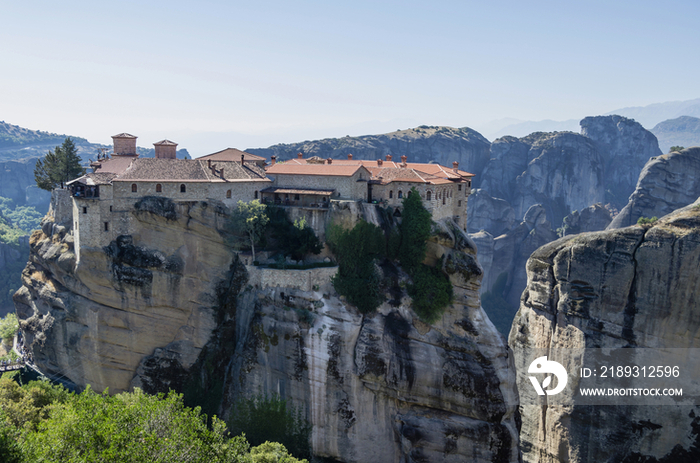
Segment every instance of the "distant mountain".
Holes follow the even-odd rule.
[[[522,121],[511,124],[487,134],[487,137],[493,140],[505,136],[512,136],[520,138],[535,132],[562,132],[566,131],[579,132],[579,119],[571,119],[564,121],[545,120],[537,121]]]
[[[605,114],[610,115],[616,114],[635,119],[646,128],[651,128],[663,121],[677,118],[681,116],[689,116],[700,117],[700,98],[691,100],[666,102],[653,104],[641,107],[630,107],[618,109]]]
[[[318,156],[323,159],[331,158],[335,159],[346,158],[350,153],[357,159],[375,160],[384,159],[386,155],[392,155],[395,161],[400,161],[400,155],[406,155],[409,162],[438,163],[451,168],[454,161],[458,162],[460,168],[477,175],[475,182],[489,158],[490,142],[478,132],[469,128],[457,128],[425,125],[414,128],[377,135],[367,135],[356,137],[329,138],[320,140],[274,145],[267,148],[248,148],[246,152],[269,158],[274,154],[279,162],[296,157],[300,152],[306,157]]]
[[[659,146],[663,153],[667,153],[671,146],[682,146],[686,148],[700,146],[700,118],[689,116],[682,116],[677,118],[664,121],[656,125],[651,131],[657,138],[659,142]]]

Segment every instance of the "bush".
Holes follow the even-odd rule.
[[[285,211],[279,207],[269,206],[267,210],[269,221],[268,227],[272,236],[276,244],[272,249],[277,249],[285,255],[295,260],[302,260],[307,254],[319,254],[322,249],[322,244],[311,227],[308,226],[306,219],[302,217],[298,219],[293,223],[288,220]]]
[[[403,200],[402,221],[400,225],[400,232],[401,240],[398,251],[398,259],[404,269],[410,274],[421,264],[425,257],[427,241],[431,234],[432,220],[430,212],[426,210],[422,203],[419,193],[413,187]]]
[[[244,433],[251,445],[258,446],[268,441],[278,442],[296,456],[302,458],[310,457],[309,441],[312,427],[304,417],[301,409],[287,406],[287,402],[276,395],[270,396],[259,394],[249,399],[239,399],[236,403],[229,425],[234,434]]]
[[[0,319],[0,338],[7,344],[11,343],[13,339],[19,328],[18,320],[15,313],[8,313],[4,318]]]
[[[429,323],[433,323],[440,319],[445,308],[452,303],[453,295],[453,288],[448,276],[439,269],[420,264],[413,273],[413,283],[408,286],[407,290],[413,301],[413,308],[420,318]]]
[[[638,225],[643,225],[641,226],[648,225],[653,225],[658,219],[655,215],[654,217],[648,218],[644,217],[640,217],[637,222]]]

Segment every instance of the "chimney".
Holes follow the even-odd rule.
[[[303,155],[300,151],[297,155],[298,159],[303,159]]]
[[[380,159],[377,160],[377,164],[380,168],[383,164],[383,161]]]
[[[176,150],[177,144],[169,140],[165,139],[153,144],[155,148],[155,158],[160,159],[176,159]]]
[[[275,165],[276,161],[276,157],[277,156],[273,155],[272,154],[271,159],[270,165]]]
[[[209,159],[207,160],[208,168],[210,169],[212,168],[211,159]]]
[[[121,133],[117,135],[112,136],[114,148],[114,155],[130,155],[134,156],[137,155],[136,150],[136,141],[137,137],[127,133]]]
[[[352,160],[353,159],[353,155],[352,154],[348,154],[347,158],[348,160]]]
[[[405,166],[407,161],[407,157],[406,155],[402,155],[401,157],[401,161],[404,166]]]
[[[243,153],[241,156],[241,162],[242,166],[244,165],[245,157],[245,156]]]
[[[327,162],[329,165],[332,164],[332,158],[328,157],[330,158],[327,158]]]
[[[456,174],[458,171],[458,167],[459,163],[456,161],[454,161],[453,164],[453,170]]]
[[[385,159],[387,162],[391,162],[392,160],[392,156],[390,155],[386,155]]]

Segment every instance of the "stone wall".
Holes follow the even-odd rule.
[[[338,267],[327,267],[303,270],[284,270],[265,268],[247,265],[246,267],[249,277],[248,284],[260,289],[277,288],[289,288],[304,291],[314,291],[314,287],[318,288],[329,283],[331,278],[337,273]]]
[[[312,189],[332,189],[336,190],[337,194],[333,199],[356,199],[367,200],[367,181],[370,176],[366,169],[361,168],[353,176],[308,175],[278,174],[274,174],[274,186],[279,187],[294,187]]]

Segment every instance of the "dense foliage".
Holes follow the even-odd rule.
[[[302,463],[289,455],[282,444],[268,443],[249,451],[249,445],[244,436],[231,437],[224,422],[213,416],[210,420],[197,409],[184,406],[181,395],[172,392],[166,395],[151,396],[137,389],[133,392],[114,395],[98,394],[89,389],[80,394],[74,394],[44,381],[37,381],[21,386],[5,375],[0,380],[0,461],[9,463],[32,462],[203,462],[235,462],[258,463],[275,462]]]
[[[401,215],[402,219],[399,229],[401,240],[398,252],[398,259],[404,269],[410,274],[418,267],[425,258],[427,241],[431,234],[432,220],[430,212],[426,210],[422,203],[419,193],[413,188],[403,200],[403,207]]]
[[[11,343],[12,340],[17,332],[19,328],[17,316],[13,313],[8,313],[4,318],[0,319],[0,339],[7,344]]]
[[[269,219],[268,228],[274,245],[268,247],[281,252],[285,257],[289,256],[294,260],[303,260],[306,255],[313,254],[319,254],[322,249],[322,244],[303,216],[292,223],[287,217],[284,209],[275,206],[266,208]]]
[[[380,276],[375,266],[375,261],[385,254],[385,241],[384,234],[380,228],[361,219],[352,230],[344,230],[336,226],[331,226],[328,235],[330,245],[338,260],[339,269],[332,281],[336,290],[363,313],[373,312],[384,300],[380,290]]]
[[[84,174],[85,170],[81,165],[81,159],[77,152],[77,149],[72,139],[68,136],[61,146],[56,146],[54,151],[49,150],[45,157],[37,161],[34,171],[35,179],[38,187],[45,190],[50,191],[59,186],[63,187],[65,183],[78,177]]]
[[[408,293],[413,300],[412,304],[413,308],[420,318],[429,323],[433,323],[439,320],[445,308],[452,303],[453,293],[453,288],[451,283],[445,274],[439,269],[425,265],[420,264],[413,273],[413,279],[414,283],[408,286]]]
[[[229,424],[232,433],[236,434],[244,432],[251,445],[262,445],[269,441],[279,442],[294,455],[304,458],[310,457],[309,441],[311,433],[311,426],[303,415],[302,410],[289,406],[285,400],[276,395],[270,396],[259,394],[251,398],[238,400],[235,405],[233,414]]]
[[[25,234],[29,234],[34,230],[40,228],[40,223],[44,215],[34,207],[30,206],[16,206],[11,198],[0,197],[0,211],[5,218],[8,219],[14,228],[19,229],[25,232]]]
[[[269,218],[266,212],[266,206],[257,199],[247,203],[242,201],[238,201],[237,206],[232,215],[231,222],[235,233],[246,236],[252,251],[253,260],[255,260],[255,245],[261,238],[269,221]]]

